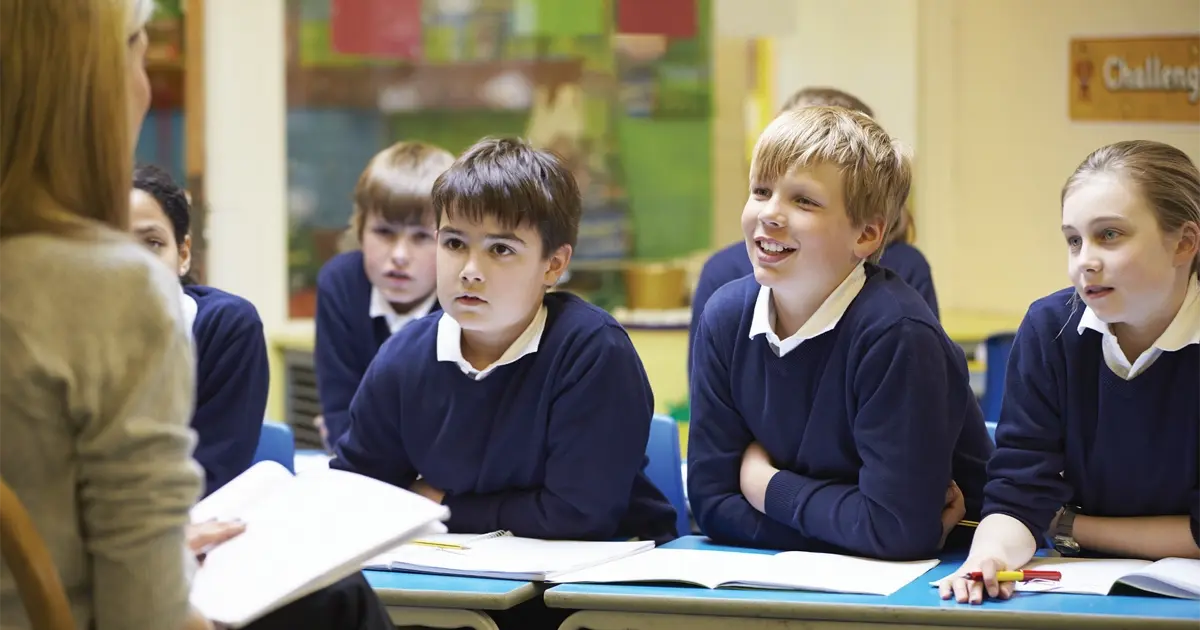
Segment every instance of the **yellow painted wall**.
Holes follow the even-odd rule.
[[[954,26],[949,49],[957,52],[948,73],[929,72],[924,98],[944,100],[948,114],[926,123],[943,126],[944,153],[926,157],[918,147],[918,167],[941,173],[952,182],[946,196],[935,201],[922,196],[920,222],[945,220],[954,227],[935,268],[939,292],[951,296],[949,306],[1022,312],[1033,300],[1066,286],[1066,248],[1060,233],[1059,191],[1067,178],[1088,153],[1104,144],[1127,139],[1153,139],[1173,144],[1200,162],[1200,126],[1139,123],[1075,123],[1068,118],[1068,44],[1072,36],[1126,36],[1200,31],[1200,3],[1195,0],[975,0],[948,2]],[[945,58],[929,62],[943,65]]]
[[[774,38],[777,100],[806,85],[833,85],[859,95],[875,110],[877,119],[895,136],[913,147],[916,156],[915,209],[919,247],[930,259],[942,309],[1019,318],[1032,300],[1066,286],[1065,249],[1059,231],[1059,190],[1066,179],[1089,152],[1105,144],[1124,139],[1145,138],[1172,143],[1200,161],[1200,129],[1197,125],[1134,123],[1075,123],[1068,117],[1069,39],[1078,36],[1129,36],[1194,32],[1200,29],[1200,3],[1192,0],[800,0],[791,34]]]

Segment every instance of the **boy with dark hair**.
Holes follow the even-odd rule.
[[[438,147],[420,142],[399,142],[378,153],[365,167],[354,190],[350,231],[360,247],[331,258],[322,268],[317,279],[315,366],[322,412],[316,423],[328,445],[332,446],[348,429],[348,411],[352,398],[374,356],[387,338],[410,322],[438,309],[435,293],[435,219],[430,195],[434,180],[455,160],[452,154]]]
[[[654,402],[645,371],[625,331],[608,313],[567,292],[547,292],[568,268],[580,221],[582,199],[574,179],[558,159],[519,140],[487,138],[465,152],[434,184],[432,197],[438,223],[437,296],[445,312],[431,314],[403,328],[380,349],[350,407],[350,430],[336,446],[332,467],[357,472],[418,492],[451,508],[450,531],[478,534],[502,529],[532,538],[596,540],[633,537],[663,541],[675,537],[675,511],[641,471]]]

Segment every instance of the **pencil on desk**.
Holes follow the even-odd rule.
[[[511,532],[504,530],[503,530],[475,536],[466,540],[462,543],[456,543],[426,540],[412,540],[409,544],[449,550],[455,550],[464,551],[470,549],[470,544],[501,537],[512,536]]]
[[[412,545],[429,547],[441,549],[462,550],[466,550],[465,546],[459,544],[420,540],[414,540],[407,543]]]

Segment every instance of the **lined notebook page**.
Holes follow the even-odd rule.
[[[938,564],[937,560],[910,562],[890,562],[836,555],[801,552],[786,552],[774,555],[708,550],[669,549],[654,550],[625,559],[556,577],[554,581],[561,583],[589,582],[595,583],[677,582],[713,588],[725,587],[836,592],[889,595],[916,579]]]
[[[653,542],[604,542],[552,541],[506,536],[471,543],[468,550],[447,550],[417,545],[404,545],[371,559],[372,563],[387,563],[395,570],[516,579],[543,580],[552,575],[636,554],[653,548]]]
[[[1121,578],[1121,582],[1150,592],[1173,597],[1189,599],[1200,599],[1200,560],[1179,558],[1164,558],[1139,571]]]

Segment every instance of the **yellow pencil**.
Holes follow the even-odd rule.
[[[971,520],[962,520],[957,523],[958,526],[973,528],[978,527],[979,522]]]
[[[460,550],[464,550],[467,548],[462,545],[452,543],[448,543],[420,540],[414,540],[407,543],[413,545],[422,546],[443,549]]]

